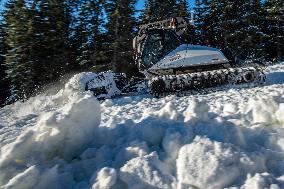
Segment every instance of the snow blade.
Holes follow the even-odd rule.
[[[99,100],[101,100],[108,99],[127,94],[134,93],[138,93],[145,92],[147,89],[147,83],[145,79],[141,78],[133,77],[129,79],[127,78],[125,73],[115,73],[111,71],[106,71],[108,72],[103,72],[99,73],[96,77],[89,81],[86,85],[86,90],[91,91],[92,91],[95,97]]]
[[[108,72],[103,72],[99,73],[96,77],[89,81],[86,85],[86,90],[92,91],[93,93],[99,100],[109,98],[113,98],[113,97],[121,95],[123,88],[127,83],[127,78],[125,74],[123,73],[115,73],[111,71],[106,71]]]

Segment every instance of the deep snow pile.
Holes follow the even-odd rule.
[[[244,89],[236,88],[220,91],[205,95],[194,95],[182,97],[170,96],[158,99],[146,95],[126,97],[105,101],[100,104],[90,93],[84,91],[85,83],[96,75],[91,73],[82,73],[74,76],[58,94],[49,96],[41,95],[31,99],[24,103],[18,103],[0,109],[0,186],[5,189],[38,188],[73,188],[77,189],[90,188],[96,189],[121,188],[159,188],[180,189],[197,188],[216,189],[220,188],[261,189],[267,188],[276,189],[284,188],[284,64],[279,64],[268,68],[268,80],[265,86]]]

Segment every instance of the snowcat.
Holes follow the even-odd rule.
[[[107,73],[100,73],[98,76],[88,83],[86,89],[94,92],[95,96],[102,98],[108,98],[125,93],[137,91],[137,84],[141,84],[141,81],[146,81],[146,85],[149,92],[156,97],[166,94],[192,90],[197,90],[215,87],[220,85],[248,83],[261,84],[265,82],[266,77],[263,71],[264,66],[256,63],[242,64],[237,64],[233,61],[229,61],[219,49],[205,46],[186,44],[183,41],[182,37],[186,30],[189,24],[181,17],[176,17],[170,19],[142,25],[137,35],[133,41],[134,54],[135,62],[140,72],[146,77],[142,80],[136,79],[127,79],[126,74],[109,72]]]

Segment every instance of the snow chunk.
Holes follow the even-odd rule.
[[[166,170],[166,165],[164,165],[158,158],[158,156],[155,152],[148,155],[142,157],[138,157],[127,162],[120,170],[120,179],[127,183],[128,187],[132,189],[146,189],[144,188],[152,189],[156,188],[167,189],[173,188],[174,178],[169,172],[170,171]]]
[[[28,188],[26,189],[33,188],[47,189],[52,188],[71,188],[74,184],[71,174],[67,173],[62,173],[61,175],[58,171],[58,167],[56,166],[53,167],[49,169],[48,168],[46,169],[42,167],[36,166],[35,165],[28,168],[24,171],[23,172],[18,174],[11,179],[10,179],[8,183],[1,188],[6,189],[19,189]]]
[[[49,162],[52,162],[55,158],[59,157],[68,162],[80,154],[89,144],[94,139],[92,139],[100,122],[100,106],[97,100],[92,96],[88,94],[82,97],[80,96],[73,96],[69,102],[60,109],[42,114],[41,118],[36,125],[19,136],[16,141],[1,148],[0,165],[1,172],[0,175],[0,184],[5,183],[15,175],[21,172],[24,167],[30,167],[30,165],[44,165]]]
[[[116,156],[116,164],[120,166],[124,166],[122,165],[129,160],[130,160],[137,157],[142,157],[148,154],[149,150],[147,145],[146,142],[141,142],[135,141],[131,143],[130,146],[127,147],[122,149]]]
[[[2,187],[5,189],[14,189],[29,188],[33,188],[36,184],[38,179],[39,171],[34,167],[36,166],[31,166],[31,167],[25,170],[24,172],[20,173],[10,180],[9,181],[5,186]]]
[[[77,74],[72,77],[65,85],[65,86],[64,90],[70,94],[74,93],[75,91],[79,91],[83,92],[85,91],[87,82],[88,82],[97,76],[97,74],[90,72],[83,72],[78,74]]]
[[[161,142],[165,133],[167,127],[167,123],[162,121],[159,119],[151,117],[148,117],[148,118],[138,124],[137,123],[137,128],[133,129],[136,130],[132,132],[133,137],[136,137],[140,135],[143,141],[147,142],[148,145],[159,145]]]
[[[175,160],[178,156],[179,149],[181,148],[183,144],[192,142],[194,135],[193,137],[193,132],[191,127],[187,127],[186,129],[182,129],[182,127],[172,127],[168,128],[163,139],[162,146],[165,151],[170,159]]]
[[[165,118],[173,120],[177,120],[178,116],[178,114],[176,110],[176,106],[171,102],[169,102],[158,112],[158,116],[164,118]]]
[[[256,165],[244,154],[236,151],[229,145],[217,142],[213,142],[206,138],[196,137],[192,144],[185,145],[180,149],[179,154],[177,161],[177,175],[179,186],[179,188],[183,188],[186,186],[191,186],[199,188],[205,188],[212,189],[223,188],[231,184],[241,175],[242,171],[242,167],[248,167],[251,171]]]
[[[117,174],[116,170],[112,168],[104,167],[99,171],[97,175],[96,182],[92,185],[92,189],[110,189],[116,182],[117,178]]]
[[[187,109],[185,110],[183,116],[184,114],[184,121],[186,122],[192,119],[194,120],[195,119],[205,120],[205,122],[208,118],[209,107],[206,101],[201,101],[197,99],[192,99],[194,100],[189,101],[189,105]]]
[[[248,178],[245,183],[241,188],[242,189],[262,189],[266,188],[275,189],[281,189],[283,186],[278,185],[278,181],[271,175],[267,173],[260,173],[262,174],[256,173],[252,178],[249,174]]]
[[[238,105],[235,103],[228,103],[224,105],[224,110],[223,108],[224,115],[228,116],[229,115],[236,114],[238,110]]]
[[[275,115],[271,113],[277,111],[278,107],[277,102],[272,98],[262,98],[260,99],[255,99],[249,100],[247,109],[246,113],[252,112],[252,122],[255,123],[270,123],[274,122],[275,118]]]
[[[279,108],[276,112],[275,115],[277,119],[282,125],[283,127],[284,125],[284,103],[280,103],[282,104],[279,104]]]

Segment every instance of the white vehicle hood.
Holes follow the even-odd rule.
[[[215,48],[208,47],[204,46],[196,45],[183,44],[178,47],[173,51],[171,52],[153,66],[149,69],[165,69],[183,67],[202,65],[213,64],[227,63],[228,59],[225,57],[221,51]]]

